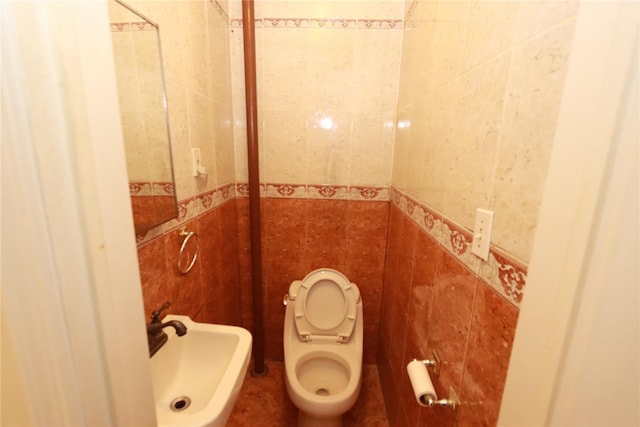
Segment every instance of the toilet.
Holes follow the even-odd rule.
[[[363,311],[359,289],[341,273],[329,268],[321,268],[310,273],[302,280],[293,281],[289,288],[289,294],[285,296],[286,309],[283,340],[285,365],[285,383],[290,398],[299,411],[298,427],[342,427],[342,415],[354,405],[360,392],[363,348]]]

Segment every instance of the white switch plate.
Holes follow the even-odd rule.
[[[201,166],[201,152],[200,148],[192,148],[192,165],[193,177],[197,177],[199,173],[199,169]]]
[[[490,247],[492,230],[494,217],[494,212],[487,210],[478,208],[476,211],[475,225],[474,227],[472,247],[472,253],[486,261],[488,258]]]

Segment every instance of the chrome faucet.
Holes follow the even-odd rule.
[[[187,327],[181,322],[176,320],[172,320],[162,323],[159,318],[161,313],[170,306],[170,302],[166,302],[158,309],[153,311],[151,315],[151,323],[147,324],[147,331],[149,351],[151,357],[167,342],[168,338],[167,334],[162,330],[166,327],[172,327],[175,329],[177,336],[184,336],[187,332]]]

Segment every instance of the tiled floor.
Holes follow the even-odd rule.
[[[254,378],[248,373],[232,413],[227,423],[227,427],[283,427],[296,426],[297,418],[297,410],[288,397],[284,381],[284,367],[283,362],[267,361],[268,375],[261,378]],[[376,364],[368,364],[363,366],[363,374],[361,391],[358,399],[353,408],[344,415],[344,427],[364,426],[369,427],[388,427],[384,404]]]

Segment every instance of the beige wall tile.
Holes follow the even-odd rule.
[[[261,182],[286,183],[305,183],[308,169],[307,160],[306,127],[307,114],[299,111],[284,112],[280,111],[263,111],[261,115],[262,126],[260,136],[261,158],[260,156]]]
[[[350,151],[349,156],[350,172],[349,185],[378,186],[389,186],[391,182],[391,161],[393,154],[393,146],[395,122],[395,113],[363,113],[355,115],[353,126],[353,131],[350,143]]]
[[[348,185],[350,176],[349,149],[353,122],[351,113],[326,111],[317,111],[310,116],[307,121],[307,151],[307,184],[325,184]]]
[[[405,29],[399,93],[399,121],[410,120],[410,130],[398,128],[395,143],[393,185],[464,227],[472,228],[476,207],[492,208],[496,213],[493,243],[519,258],[527,261],[537,218],[537,213],[555,126],[573,26],[577,6],[575,2],[477,2],[419,1],[415,7]]]
[[[545,34],[522,45],[514,51],[505,100],[505,112],[491,205],[502,214],[495,219],[494,240],[497,245],[508,248],[521,259],[528,259],[537,220],[556,123],[573,29],[573,20],[562,25]]]

